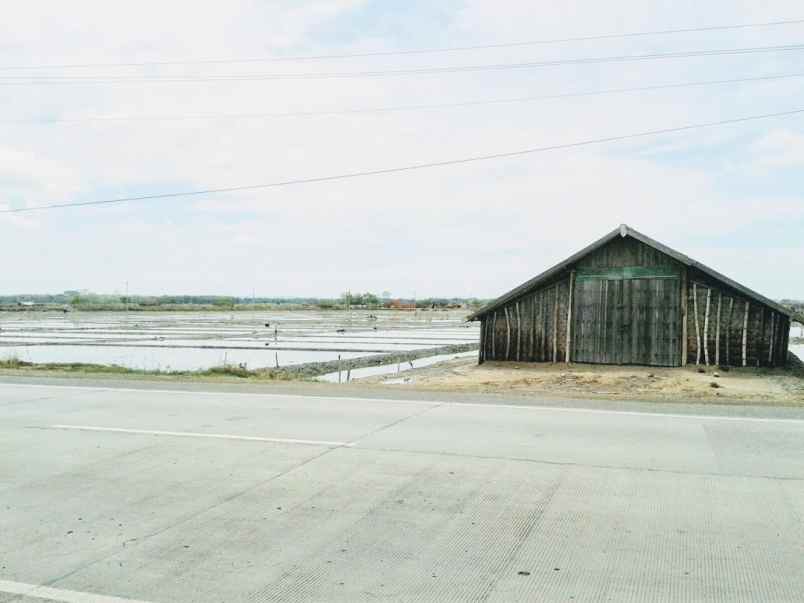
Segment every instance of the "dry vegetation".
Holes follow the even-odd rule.
[[[305,376],[290,371],[267,369],[251,370],[235,365],[224,365],[196,371],[178,370],[151,370],[133,369],[113,364],[71,363],[32,363],[13,358],[0,360],[0,375],[82,376],[107,376],[137,378],[142,377],[168,379],[204,379],[209,380],[234,378],[240,380],[244,379],[263,380],[292,380],[301,379]]]

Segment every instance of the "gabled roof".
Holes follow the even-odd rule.
[[[760,303],[768,306],[789,317],[793,317],[795,313],[791,310],[734,281],[726,276],[651,238],[622,223],[622,225],[583,249],[556,265],[510,291],[471,315],[466,320],[473,321],[534,289],[558,275],[587,255],[619,237],[630,237],[665,254],[683,265],[694,268],[708,275],[749,298]]]

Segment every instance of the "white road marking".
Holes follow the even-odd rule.
[[[210,433],[155,430],[136,429],[96,426],[55,424],[48,427],[52,429],[105,432],[125,433],[129,434],[205,438],[250,441],[324,446],[333,447],[351,447],[355,445],[350,442],[281,438]]]
[[[235,396],[258,397],[277,399],[323,400],[331,402],[345,401],[352,402],[398,404],[424,405],[448,407],[465,407],[502,408],[537,411],[654,417],[675,418],[693,420],[704,420],[773,423],[787,423],[804,425],[804,419],[786,418],[729,416],[620,410],[606,409],[594,409],[579,407],[561,407],[537,405],[494,403],[414,400],[385,398],[329,396],[291,394],[274,394],[258,392],[198,391],[188,390],[104,387],[37,384],[0,383],[0,387],[48,388],[100,392],[118,392],[137,393],[174,394],[200,396]]]
[[[298,399],[336,401],[379,402],[422,405],[436,405],[445,404],[445,402],[437,401],[406,400],[383,398],[307,395],[299,394],[275,394],[259,392],[203,391],[172,389],[128,388],[62,385],[4,383],[0,382],[0,387],[45,388],[51,388],[98,392],[98,391],[107,392],[148,393],[217,396],[231,396],[262,397],[282,399]],[[487,406],[506,406],[504,405],[488,404]]]
[[[0,593],[5,593],[68,603],[149,603],[145,601],[90,593],[61,589],[38,585],[4,580],[0,580]]]

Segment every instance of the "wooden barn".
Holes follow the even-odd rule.
[[[690,364],[745,366],[785,366],[792,311],[624,224],[571,257],[497,299],[468,318],[481,321],[479,361],[565,362],[644,365],[674,367]]]

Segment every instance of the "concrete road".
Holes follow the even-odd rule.
[[[0,602],[53,600],[74,602],[325,601],[804,601],[804,421],[795,418],[698,415],[474,403],[187,391],[120,389],[0,383]]]

